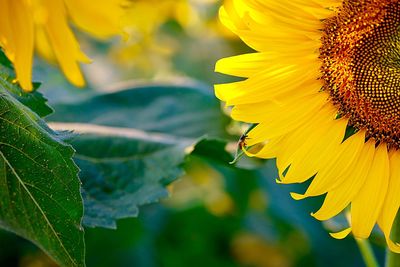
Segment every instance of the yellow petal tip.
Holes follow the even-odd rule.
[[[306,198],[308,196],[305,196],[305,195],[292,192],[290,194],[293,199],[297,200],[301,200]]]
[[[389,237],[387,240],[388,249],[389,248],[392,252],[396,253],[400,253],[400,244],[398,243],[393,242]]]
[[[333,238],[338,239],[343,239],[348,236],[351,232],[352,231],[351,227],[348,228],[343,230],[339,232],[333,233],[329,233]]]

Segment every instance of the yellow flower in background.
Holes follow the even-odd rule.
[[[9,59],[14,65],[18,81],[23,89],[27,91],[32,91],[32,70],[33,54],[35,49],[47,59],[58,63],[68,80],[76,86],[83,86],[85,82],[79,66],[79,62],[86,63],[91,62],[81,50],[73,32],[70,27],[70,22],[74,23],[78,28],[98,38],[106,38],[121,33],[121,18],[123,14],[124,6],[121,0],[80,1],[76,0],[0,0],[1,5],[0,14],[0,45]]]
[[[136,34],[142,35],[143,39],[147,35],[152,35],[155,30],[163,23],[170,19],[176,19],[180,24],[185,25],[189,19],[189,4],[187,0],[134,0],[131,4],[124,19],[124,25]]]
[[[300,183],[313,179],[305,194],[291,194],[295,199],[299,199],[326,194],[322,207],[312,215],[319,220],[326,220],[335,216],[349,206],[350,210],[349,228],[332,235],[341,239],[351,232],[358,238],[368,238],[376,223],[381,228],[392,251],[400,252],[400,246],[389,239],[393,222],[400,205],[400,88],[400,36],[398,30],[400,26],[400,3],[396,0],[329,1],[325,0],[235,0],[227,1],[220,11],[221,21],[256,52],[220,60],[216,66],[216,71],[245,78],[239,82],[216,85],[216,96],[233,107],[231,116],[236,120],[258,124],[248,134],[246,142],[251,148],[247,154],[262,158],[276,158],[280,184]]]
[[[217,38],[222,31],[218,31],[223,27],[216,23],[218,20],[214,13],[218,0],[136,0],[131,2],[123,21],[125,31],[130,35],[125,42],[113,47],[113,55],[116,63],[124,67],[123,71],[128,69],[133,68],[136,76],[141,78],[146,77],[164,77],[178,74],[173,68],[174,63],[172,57],[181,53],[186,53],[190,54],[189,49],[185,47],[185,37],[199,39],[198,44],[204,46],[204,42],[213,37]],[[166,23],[174,21],[180,27],[163,27]],[[225,26],[223,33],[229,32]]]
[[[177,48],[173,39],[169,36],[163,36],[160,38],[159,31],[160,27],[169,20],[174,20],[183,27],[186,27],[191,19],[193,14],[188,0],[136,0],[131,2],[130,6],[127,10],[123,20],[124,30],[129,34],[129,38],[125,42],[114,48],[114,54],[120,63],[129,66],[134,65],[136,70],[141,68],[146,73],[154,68],[163,69],[164,65],[171,63],[163,63],[159,56],[169,58]]]

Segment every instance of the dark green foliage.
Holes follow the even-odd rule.
[[[92,227],[99,226],[109,228],[116,228],[116,219],[138,216],[138,206],[156,201],[169,195],[165,187],[183,174],[183,166],[186,155],[193,152],[204,157],[217,157],[223,162],[232,158],[224,149],[226,142],[201,137],[206,135],[226,137],[225,128],[229,121],[220,111],[219,104],[209,90],[200,86],[150,85],[151,86],[132,87],[113,93],[96,95],[77,103],[61,104],[55,106],[56,112],[49,120],[65,123],[62,125],[69,126],[64,122],[81,122],[76,130],[81,133],[71,143],[77,151],[74,159],[82,171],[80,175],[83,185],[83,196],[85,204],[85,212],[84,225]]]
[[[82,170],[80,175],[83,183],[83,194],[85,205],[85,213],[84,224],[91,227],[98,226],[110,228],[116,228],[116,220],[121,218],[136,217],[139,211],[137,206],[157,201],[161,198],[169,195],[165,186],[183,174],[182,165],[186,154],[185,151],[191,144],[187,142],[171,142],[171,140],[155,140],[112,136],[90,135],[80,135],[72,144],[77,150],[75,157],[76,162]]]
[[[225,131],[230,119],[220,112],[220,105],[210,89],[195,85],[149,85],[147,86],[128,86],[122,90],[112,93],[98,95],[79,102],[64,104],[58,104],[53,107],[57,112],[48,119],[52,121],[73,122],[81,122],[101,125],[122,127],[139,129],[148,132],[168,133],[175,136],[191,138],[198,138],[204,135],[215,137],[228,137]]]
[[[74,151],[70,146],[65,144],[57,133],[48,128],[45,124],[37,115],[11,95],[4,87],[13,91],[12,85],[8,85],[7,81],[0,78],[2,86],[0,88],[0,214],[0,226],[32,241],[46,252],[62,266],[84,266],[84,251],[83,230],[81,223],[83,212],[82,201],[80,193],[80,183],[77,176],[78,168],[71,159]]]

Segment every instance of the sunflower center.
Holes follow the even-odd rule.
[[[368,138],[373,138],[378,142],[386,142],[391,148],[400,149],[400,3],[396,0],[364,0],[358,1],[346,0],[338,11],[336,16],[328,19],[324,22],[325,26],[320,51],[320,58],[323,63],[321,69],[324,84],[323,89],[329,92],[332,101],[338,108],[340,116],[349,117],[349,124],[357,129],[366,129]]]

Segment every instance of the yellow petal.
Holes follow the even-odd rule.
[[[336,125],[334,118],[336,115],[336,108],[332,105],[328,104],[318,111],[311,114],[309,119],[302,122],[301,126],[293,132],[287,135],[287,136],[281,150],[278,154],[277,161],[277,165],[281,179],[283,183],[299,182],[304,181],[311,177],[315,172],[314,167],[310,166],[312,170],[303,170],[304,172],[296,178],[292,173],[296,174],[292,167],[299,168],[299,162],[308,155],[310,151],[315,151],[312,153],[320,154],[320,150],[313,145],[319,140],[322,140],[331,130],[332,125]],[[287,175],[283,176],[283,172],[290,166]],[[337,127],[338,132],[344,131]],[[319,161],[312,160],[314,164]],[[339,135],[337,139],[341,139]]]
[[[253,153],[245,148],[244,151],[248,157],[257,157],[267,159],[276,158],[279,150],[281,149],[282,140],[283,139],[278,137],[267,141],[258,152],[254,153]]]
[[[299,150],[291,163],[290,167],[282,180],[284,183],[302,182],[308,179],[315,174],[321,169],[326,168],[336,157],[336,153],[337,153],[344,136],[347,124],[347,120],[341,119],[334,121],[331,118],[331,123],[320,129],[325,128],[322,134],[316,139],[307,145],[305,144],[303,148]]]
[[[280,136],[298,127],[311,116],[317,113],[327,101],[324,93],[318,93],[315,95],[309,96],[297,101],[298,103],[294,105],[287,105],[280,107],[279,106],[272,112],[264,115],[260,124],[250,131],[248,134],[249,145],[255,144],[270,139]]]
[[[317,174],[308,188],[304,196],[305,197],[321,195],[332,190],[336,187],[341,185],[347,177],[345,173],[349,168],[353,168],[355,161],[360,154],[365,142],[365,137],[362,133],[360,134],[355,134],[347,139],[347,140],[331,151],[333,157],[326,164],[326,166],[321,166]]]
[[[13,62],[17,78],[22,88],[27,91],[32,91],[32,69],[33,57],[34,35],[33,20],[30,8],[31,8],[26,0],[20,0],[18,1],[2,1],[0,12],[0,43],[9,59]]]
[[[231,57],[224,58],[217,61],[215,68],[215,71],[239,77],[249,77],[254,74],[265,68],[265,65],[268,64],[269,55],[265,53],[250,53],[252,54],[247,54]]]
[[[63,0],[42,0],[42,8],[46,8],[48,16],[44,25],[37,24],[37,27],[43,27],[46,31],[49,42],[54,52],[55,57],[59,63],[62,70],[70,82],[79,87],[84,86],[85,82],[77,61],[82,61],[86,58],[81,51],[73,33],[69,27],[67,19],[67,16]]]
[[[334,233],[330,233],[331,236],[336,239],[343,239],[349,235],[351,233],[352,229],[351,228],[347,228],[339,232]]]
[[[122,24],[121,22],[123,14],[123,1],[119,0],[98,0],[94,3],[93,1],[69,0],[64,0],[70,16],[72,20],[78,27],[94,36],[101,38],[108,38],[114,35],[121,34],[122,32]]]
[[[395,252],[400,253],[400,245],[395,243],[390,239],[390,235],[393,223],[400,206],[400,200],[399,196],[400,188],[400,154],[396,149],[390,153],[390,174],[388,190],[385,201],[380,214],[378,221],[378,223],[384,234],[387,242],[391,250]]]
[[[388,188],[389,178],[389,161],[387,148],[385,144],[381,144],[376,148],[376,152],[364,184],[352,202],[351,209],[351,224],[354,236],[360,238],[368,238],[377,220],[382,208]],[[358,177],[354,177],[354,179],[359,179]]]
[[[336,215],[349,205],[349,204],[360,191],[360,189],[364,184],[370,169],[372,160],[373,160],[375,151],[375,143],[371,140],[363,145],[364,146],[360,153],[358,154],[353,166],[347,169],[343,175],[344,182],[339,186],[333,190],[328,192],[321,208],[312,215],[319,220],[326,220],[331,218]],[[364,131],[356,134],[360,136],[356,138],[363,138],[365,135]]]

